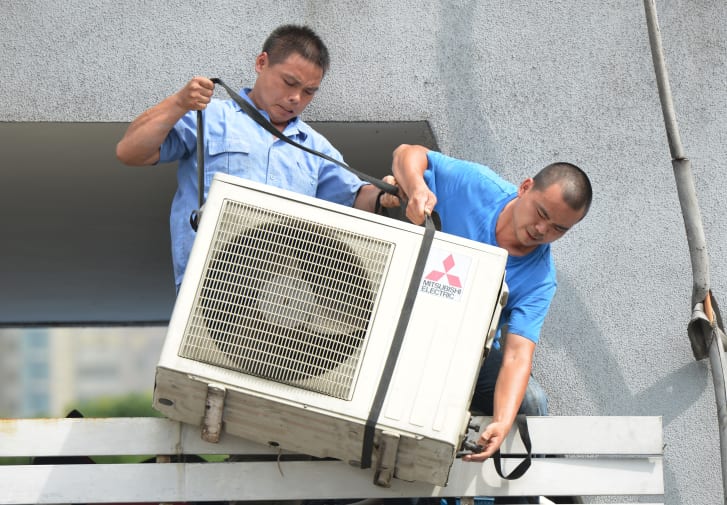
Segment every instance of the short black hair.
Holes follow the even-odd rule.
[[[586,215],[590,207],[592,200],[592,187],[589,179],[585,172],[577,166],[571,163],[565,162],[556,162],[548,165],[539,171],[534,177],[534,188],[541,191],[547,188],[553,184],[559,184],[562,189],[563,200],[574,210],[584,210],[583,216]]]
[[[325,75],[330,65],[330,59],[327,47],[319,36],[308,26],[288,24],[279,26],[268,37],[263,44],[262,51],[267,53],[271,65],[281,63],[292,54],[296,53],[321,68]]]

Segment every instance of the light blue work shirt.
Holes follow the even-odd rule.
[[[204,111],[205,168],[204,181],[205,200],[214,172],[221,172],[352,207],[358,190],[365,183],[349,171],[318,156],[310,154],[275,137],[256,123],[232,100],[213,100]],[[190,215],[199,205],[197,163],[197,112],[191,110],[177,122],[160,148],[160,163],[179,161],[177,175],[178,187],[172,203],[170,225],[175,282],[178,288],[182,280],[196,233],[190,225]],[[343,157],[325,138],[300,119],[296,118],[288,124],[283,133],[294,141],[339,160]],[[246,88],[239,94],[252,104],[248,96],[250,89]],[[268,113],[260,111],[269,120]]]
[[[450,157],[431,150],[428,154],[428,167],[424,175],[426,184],[437,197],[435,209],[439,214],[442,222],[442,231],[492,245],[497,246],[496,233],[497,221],[505,205],[517,196],[517,187],[502,178],[489,168],[483,165]],[[508,332],[520,335],[536,343],[557,286],[555,265],[551,253],[550,244],[542,244],[524,256],[508,255],[505,278],[509,291],[507,302],[501,314],[500,325],[508,323]],[[499,332],[494,346],[499,348]]]

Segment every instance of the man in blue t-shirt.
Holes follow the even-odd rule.
[[[545,317],[556,288],[555,268],[550,249],[550,243],[560,238],[587,214],[592,198],[592,191],[589,179],[581,169],[569,163],[553,163],[516,186],[504,180],[486,166],[449,157],[421,146],[401,145],[394,151],[392,171],[403,196],[409,199],[405,214],[414,223],[423,223],[424,215],[436,210],[441,218],[442,231],[503,248],[508,251],[506,278],[509,296],[500,318],[500,330],[506,329],[504,335],[499,334],[480,372],[472,402],[472,409],[493,416],[492,423],[485,428],[479,441],[484,451],[464,458],[473,461],[481,461],[491,456],[500,446],[511,427],[519,411],[529,415],[547,415],[545,396],[530,375],[533,355]],[[387,194],[381,202],[392,205]]]
[[[205,168],[203,192],[206,197],[214,172],[222,172],[364,210],[374,211],[379,190],[336,164],[304,151],[273,136],[254,121],[232,100],[211,100],[215,83],[204,77],[194,77],[180,90],[146,111],[133,121],[117,146],[116,155],[123,163],[136,166],[179,161],[177,174],[178,186],[172,205],[170,223],[175,281],[178,290],[181,283],[196,233],[189,224],[190,215],[198,207],[199,195],[197,168],[197,110],[204,110]],[[262,51],[255,59],[256,80],[252,88],[244,88],[239,94],[259,110],[276,128],[298,143],[339,160],[343,157],[326,139],[298,117],[315,96],[330,62],[328,51],[321,39],[308,26],[284,25],[274,30],[263,45]],[[396,206],[395,199],[387,199],[388,206]]]

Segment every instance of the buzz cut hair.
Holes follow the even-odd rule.
[[[558,184],[561,188],[564,201],[574,210],[583,210],[583,217],[587,214],[592,202],[592,188],[590,180],[584,171],[574,164],[566,162],[556,162],[548,165],[539,171],[534,177],[534,188],[540,191],[542,191],[554,184]]]
[[[268,54],[269,62],[273,65],[283,62],[293,54],[298,54],[322,69],[324,76],[330,66],[330,58],[328,50],[320,37],[308,26],[287,24],[278,27],[270,34],[263,44],[262,51]]]

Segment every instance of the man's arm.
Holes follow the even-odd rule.
[[[352,207],[370,212],[374,212],[377,198],[380,190],[372,184],[366,184],[359,189]]]
[[[149,165],[156,163],[159,159],[161,146],[169,133],[179,119],[190,110],[203,110],[210,101],[214,88],[212,81],[203,77],[195,77],[180,90],[146,111],[133,121],[116,147],[116,156],[123,163],[134,166]]]
[[[526,392],[531,370],[533,357],[536,344],[530,340],[519,335],[508,333],[505,340],[502,363],[495,386],[492,422],[484,430],[478,442],[484,449],[480,454],[467,455],[463,458],[468,461],[482,461],[492,456],[500,447],[511,428]]]
[[[366,184],[359,189],[353,206],[358,209],[370,212],[375,212],[376,206],[376,201],[379,196],[380,190],[372,184]],[[380,197],[380,205],[387,208],[398,207],[400,204],[397,196],[386,193]],[[396,182],[393,176],[387,175],[381,180],[384,182],[391,185],[395,185]]]
[[[393,152],[392,172],[400,189],[400,196],[408,199],[406,215],[413,223],[418,224],[424,222],[425,214],[430,214],[437,202],[436,197],[428,188],[424,180],[423,175],[428,166],[427,154],[429,150],[423,146],[402,144]]]

